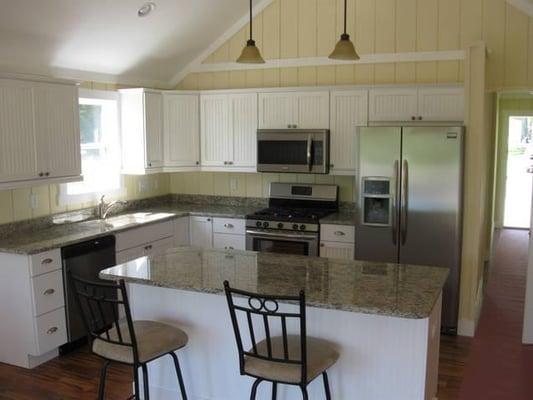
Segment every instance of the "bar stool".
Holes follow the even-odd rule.
[[[228,281],[224,281],[224,287],[237,344],[239,356],[240,374],[256,378],[252,386],[250,399],[255,400],[258,385],[264,381],[272,382],[272,400],[276,400],[278,383],[299,386],[304,400],[308,400],[307,384],[322,374],[326,399],[331,400],[328,376],[326,370],[336,362],[339,355],[332,344],[324,340],[306,336],[306,324],[305,293],[301,290],[298,296],[282,296],[262,295],[241,290],[231,288]],[[298,302],[300,311],[291,313],[279,311],[279,301]],[[287,319],[296,319],[299,323],[299,335],[287,335]],[[266,338],[257,342],[257,324],[252,320],[254,315],[261,319]],[[271,337],[272,322],[279,319],[282,335]],[[247,335],[243,336],[241,332],[239,320],[236,316],[238,312],[245,316]],[[234,303],[234,295],[246,298],[246,305],[242,306]],[[250,341],[252,348],[248,350],[243,349],[243,341],[246,337]]]
[[[135,394],[129,398],[139,399],[139,367],[143,372],[144,400],[149,400],[149,387],[147,366],[149,362],[169,354],[173,359],[182,399],[188,400],[178,359],[175,351],[184,347],[188,343],[188,338],[185,332],[176,327],[156,321],[133,321],[132,318],[124,280],[120,280],[118,284],[86,281],[69,273],[69,277],[82,318],[88,333],[89,340],[93,353],[104,359],[104,364],[101,371],[98,395],[99,400],[104,400],[106,373],[110,362],[132,365],[134,373]],[[118,310],[121,305],[124,310],[126,320],[119,320],[119,314]]]

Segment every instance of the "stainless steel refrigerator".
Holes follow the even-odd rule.
[[[442,327],[445,332],[455,333],[457,328],[461,255],[463,150],[464,127],[375,127],[361,128],[359,132],[359,180],[358,223],[356,230],[356,258],[364,260],[435,266],[444,266],[450,268],[450,274],[443,293]]]

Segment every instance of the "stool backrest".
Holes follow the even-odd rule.
[[[240,372],[245,375],[244,366],[245,356],[284,364],[297,365],[301,366],[301,383],[307,382],[306,322],[305,299],[305,294],[303,290],[296,296],[286,296],[264,295],[231,288],[228,281],[224,281],[224,287],[239,354]],[[299,335],[299,354],[290,354],[289,347],[289,336],[287,332],[287,321],[295,318],[298,324]],[[273,351],[272,327],[281,327],[282,353]],[[297,303],[298,307],[298,312],[281,312],[279,302]],[[267,352],[258,350],[258,342],[263,339],[258,336],[258,325],[262,326],[260,333],[264,332]],[[235,304],[234,297],[245,298],[244,305]],[[251,342],[251,350],[246,350],[243,346],[243,342]],[[239,313],[244,317],[244,322],[239,323]],[[256,322],[252,317],[256,315]],[[257,324],[257,317],[261,321]],[[244,325],[242,330],[240,324]],[[279,320],[279,324],[274,323]]]
[[[134,360],[138,362],[138,356],[137,345],[126,288],[124,280],[119,280],[118,283],[109,283],[89,281],[75,276],[69,272],[68,275],[77,305],[82,317],[90,342],[98,339],[111,344],[128,347],[132,348]],[[121,306],[124,311],[126,325],[119,317],[119,309]]]

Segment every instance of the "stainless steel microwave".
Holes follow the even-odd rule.
[[[329,138],[329,130],[325,129],[259,129],[257,132],[257,172],[283,172],[300,173],[325,174],[329,173],[329,151],[330,147]]]

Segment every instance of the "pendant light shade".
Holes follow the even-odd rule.
[[[265,62],[260,53],[260,52],[253,39],[252,22],[252,0],[250,0],[250,37],[247,41],[246,46],[244,47],[240,56],[236,61],[237,63],[260,64],[266,63]]]
[[[349,60],[355,61],[361,59],[357,53],[353,44],[350,39],[350,36],[346,33],[347,27],[347,0],[345,0],[344,5],[344,33],[342,34],[333,51],[329,56],[330,59],[344,60],[351,61]]]

